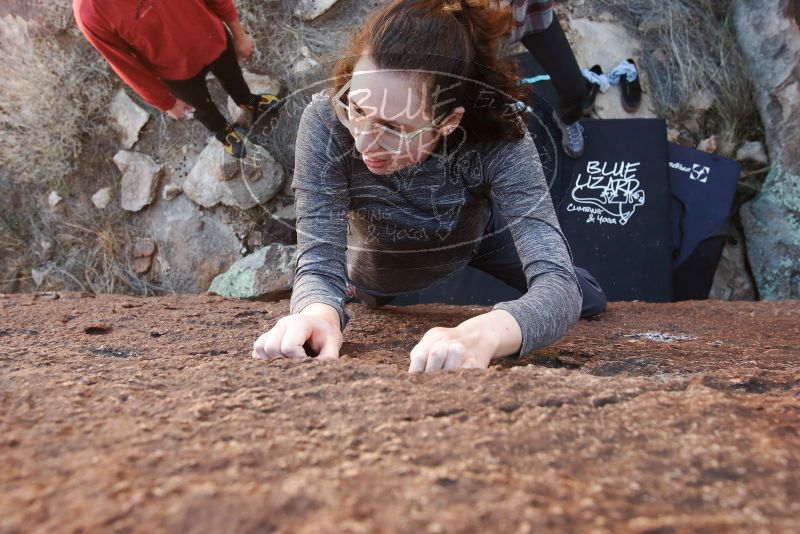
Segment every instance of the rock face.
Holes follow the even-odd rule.
[[[110,112],[121,135],[121,141],[123,148],[129,149],[138,141],[140,129],[146,124],[149,119],[149,114],[132,100],[124,89],[120,89],[112,100]]]
[[[122,208],[126,210],[136,212],[153,202],[158,188],[158,182],[163,170],[163,166],[158,164],[145,154],[121,150],[114,156],[113,161],[123,174],[121,181],[120,202]]]
[[[596,533],[798,532],[800,475],[800,362],[795,342],[800,336],[800,307],[797,302],[728,302],[694,301],[672,304],[614,303],[596,320],[578,322],[561,341],[519,358],[497,359],[488,370],[461,370],[409,376],[409,352],[429,327],[453,326],[490,308],[430,305],[372,310],[353,304],[340,359],[323,363],[312,358],[265,361],[250,358],[254,340],[288,312],[288,302],[264,303],[197,295],[149,297],[63,293],[55,301],[29,294],[0,295],[0,380],[2,384],[0,430],[0,522],[3,532],[185,532]]]
[[[304,20],[312,20],[320,16],[330,9],[335,4],[337,0],[299,0],[294,10],[294,14]]]
[[[280,81],[267,75],[255,74],[243,69],[244,78],[253,94],[278,94],[280,89]],[[231,122],[245,125],[249,125],[251,121],[251,113],[244,110],[237,105],[229,95],[227,102],[227,107],[229,118]]]
[[[181,293],[197,293],[206,291],[214,277],[225,270],[241,256],[239,252],[241,244],[231,227],[227,225],[212,214],[204,214],[184,195],[180,195],[170,202],[158,202],[144,213],[146,220],[143,224],[144,231],[159,244],[159,253],[157,258],[162,285],[173,291]]]
[[[800,28],[798,28],[796,3],[784,0],[734,0],[734,22],[739,43],[756,89],[756,96],[765,131],[772,166],[762,189],[756,199],[744,205],[740,212],[747,240],[748,255],[760,295],[763,299],[800,298],[800,126]]]
[[[226,155],[221,144],[215,138],[209,138],[206,146],[183,184],[183,192],[194,202],[204,207],[212,207],[221,204],[247,209],[263,204],[271,199],[283,186],[284,172],[265,148],[251,143],[247,144],[247,157],[241,161]]]
[[[271,300],[285,296],[291,289],[293,283],[296,264],[296,247],[292,245],[272,244],[257,251],[237,261],[225,273],[221,274],[214,279],[209,289],[210,293],[228,297],[241,298],[259,298]]]

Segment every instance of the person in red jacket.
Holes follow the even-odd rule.
[[[245,157],[244,133],[242,129],[230,124],[211,100],[205,80],[208,71],[212,72],[238,105],[253,112],[256,119],[262,113],[274,111],[281,103],[277,96],[270,94],[253,95],[245,82],[237,59],[248,60],[253,52],[253,42],[242,27],[232,0],[73,0],[73,9],[77,23],[86,38],[104,57],[119,76],[147,102],[177,120],[195,118],[205,125],[224,146],[227,153],[238,158]]]

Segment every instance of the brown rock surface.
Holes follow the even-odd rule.
[[[251,360],[249,351],[255,338],[287,311],[288,303],[245,302],[207,296],[136,297],[62,293],[58,299],[0,294],[0,532],[100,531],[267,532],[678,532],[701,531],[796,532],[800,515],[800,313],[798,302],[691,302],[661,305],[617,303],[599,320],[579,322],[562,341],[517,360],[503,360],[489,369],[409,376],[407,353],[429,326],[456,324],[483,308],[421,306],[373,311],[354,305],[341,360],[330,363]]]

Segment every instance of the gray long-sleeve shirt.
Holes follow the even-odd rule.
[[[327,303],[339,312],[342,329],[350,319],[345,310],[346,281],[373,294],[392,295],[418,290],[437,283],[470,262],[488,222],[493,195],[510,228],[528,284],[528,292],[517,300],[499,303],[492,308],[506,310],[517,320],[522,332],[521,355],[559,339],[579,317],[582,299],[566,240],[559,227],[536,147],[528,133],[520,140],[475,143],[452,147],[443,142],[429,158],[382,177],[369,172],[355,148],[353,137],[334,115],[327,92],[315,93],[300,119],[296,143],[294,176],[291,184],[296,200],[298,248],[297,267],[290,305],[291,313],[297,313],[310,303]]]

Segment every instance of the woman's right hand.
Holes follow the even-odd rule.
[[[180,99],[176,99],[174,106],[166,112],[171,118],[178,120],[187,120],[193,118],[194,108]]]
[[[338,358],[343,341],[338,311],[326,304],[316,303],[307,306],[299,313],[286,316],[282,318],[267,332],[259,337],[254,344],[253,348],[252,357],[258,359],[271,359],[280,357],[297,358],[304,358],[308,357],[304,346],[306,342],[317,355],[318,360],[332,360]]]

